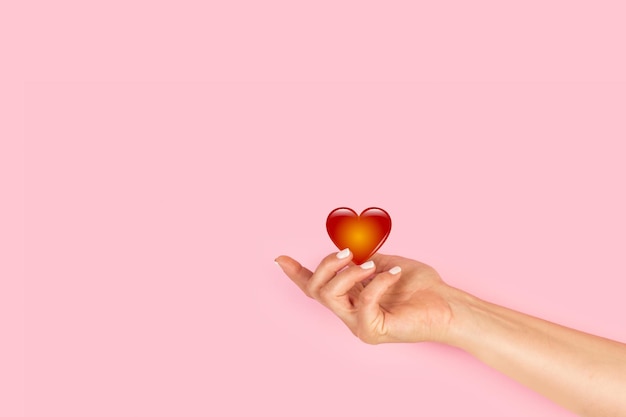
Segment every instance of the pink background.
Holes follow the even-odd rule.
[[[446,281],[486,299],[586,331],[625,341],[626,205],[626,72],[624,2],[438,2],[434,5],[393,2],[99,2],[60,1],[34,4],[11,19],[18,41],[9,44],[12,104],[5,106],[24,148],[14,147],[15,181],[10,182],[17,207],[11,212],[18,245],[5,245],[24,280],[24,294],[14,284],[16,315],[8,323],[17,343],[6,361],[17,373],[6,385],[8,416],[247,416],[390,415],[570,416],[566,411],[457,350],[436,344],[368,346],[356,340],[331,313],[302,295],[271,261],[286,253],[313,269],[322,257],[335,250],[325,231],[325,217],[335,207],[382,207],[392,215],[392,233],[380,252],[412,257],[433,265]]]

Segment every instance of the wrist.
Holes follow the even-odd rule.
[[[454,287],[447,286],[446,291],[446,298],[450,311],[450,318],[445,328],[440,337],[436,341],[466,350],[471,340],[472,336],[477,330],[472,328],[476,323],[476,317],[479,311],[484,310],[484,301],[466,292]]]

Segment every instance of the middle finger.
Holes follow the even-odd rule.
[[[347,309],[350,305],[347,294],[356,284],[368,278],[377,272],[373,261],[368,261],[359,266],[350,266],[336,275],[321,288],[319,293],[322,301],[332,309],[342,307]]]

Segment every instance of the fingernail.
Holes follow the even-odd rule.
[[[374,267],[374,262],[371,260],[360,265],[362,269],[370,269]]]
[[[401,267],[397,266],[394,267],[389,270],[390,275],[391,274],[394,275],[398,274],[401,270]]]
[[[350,252],[350,249],[348,248],[346,248],[337,253],[337,258],[342,259],[343,259],[349,256]]]
[[[277,260],[274,260],[274,263],[278,266],[280,267],[280,265]]]

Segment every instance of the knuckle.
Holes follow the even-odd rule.
[[[337,259],[337,258],[334,254],[330,254],[323,259],[320,264],[320,268],[327,268],[334,263]]]
[[[308,296],[312,298],[316,298],[318,291],[317,285],[313,282],[308,282],[305,287],[305,292]]]
[[[376,300],[375,294],[369,291],[363,291],[360,295],[360,300],[362,304],[366,305],[374,303]]]
[[[363,329],[359,329],[357,333],[357,337],[363,342],[370,345],[375,345],[379,344],[378,338],[371,332],[368,330]]]
[[[327,300],[331,298],[332,296],[330,289],[329,290],[328,286],[325,286],[319,289],[319,297],[324,300]]]

